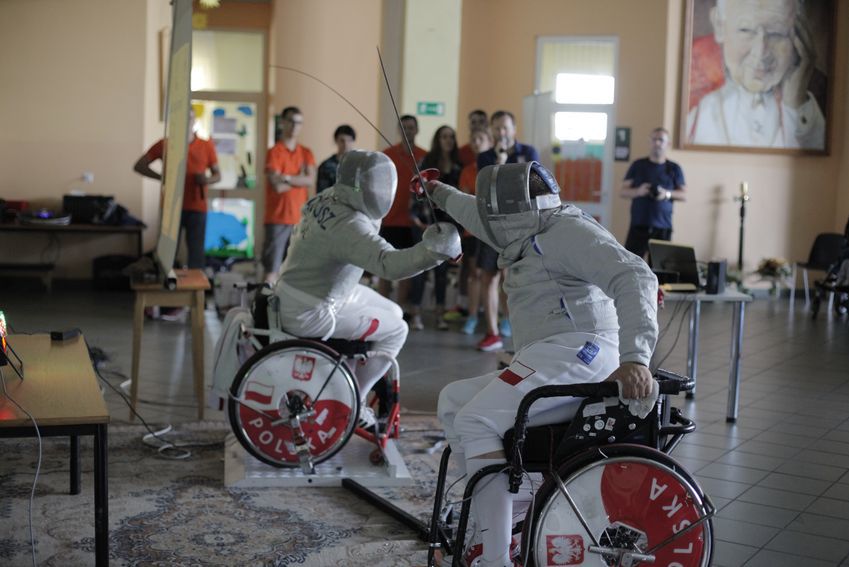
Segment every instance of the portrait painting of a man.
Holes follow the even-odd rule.
[[[687,55],[685,62],[685,95],[682,99],[682,140],[684,147],[705,146],[709,149],[796,150],[824,153],[827,147],[827,103],[833,5],[830,0],[691,0],[688,14]]]

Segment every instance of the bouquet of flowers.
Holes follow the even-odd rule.
[[[763,279],[780,279],[790,277],[792,273],[791,267],[786,259],[778,257],[780,258],[766,258],[761,260],[755,273]]]
[[[783,283],[786,285],[792,273],[792,269],[785,258],[766,258],[761,260],[754,274],[759,275],[761,280],[768,280],[771,285],[771,294],[776,297],[779,295],[779,285]]]

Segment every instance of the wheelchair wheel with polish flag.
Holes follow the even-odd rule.
[[[331,348],[317,342],[306,340],[288,340],[274,343],[258,351],[242,365],[231,386],[228,407],[231,426],[238,440],[249,453],[264,463],[277,467],[304,467],[306,461],[312,466],[330,458],[344,446],[354,431],[359,413],[359,393],[354,377],[343,358]]]
[[[654,564],[687,567],[708,567],[711,561],[713,537],[709,511],[710,505],[696,482],[673,459],[654,449],[630,445],[611,445],[597,451],[589,451],[564,465],[558,473],[559,479],[549,479],[542,485],[534,504],[533,522],[526,522],[523,540],[532,546],[525,566]]]

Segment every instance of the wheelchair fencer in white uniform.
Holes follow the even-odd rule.
[[[294,230],[289,250],[272,296],[267,298],[268,331],[257,330],[245,308],[229,315],[216,352],[216,383],[227,383],[231,422],[237,437],[251,454],[274,466],[300,466],[306,470],[340,450],[355,429],[360,412],[372,387],[387,374],[393,375],[396,396],[398,375],[396,359],[409,331],[398,305],[358,282],[365,271],[389,280],[408,278],[461,255],[459,234],[451,223],[428,227],[418,245],[398,251],[378,235],[381,220],[392,206],[398,179],[394,164],[383,152],[352,151],[342,157],[335,185],[310,199],[303,209],[302,220]],[[245,360],[246,332],[270,336],[271,343]],[[393,420],[397,435],[397,410]]]
[[[517,410],[524,395],[543,385],[620,381],[623,398],[638,398],[629,403],[639,412],[653,407],[659,391],[648,367],[657,338],[657,279],[642,259],[626,251],[609,232],[578,208],[560,203],[558,186],[551,173],[536,162],[490,166],[481,170],[476,180],[476,197],[435,181],[426,186],[435,203],[470,232],[499,251],[499,267],[508,269],[503,286],[507,296],[516,354],[507,369],[447,385],[440,394],[438,409],[452,452],[469,478],[485,467],[505,463],[503,435],[515,424]],[[513,495],[508,490],[507,476],[499,473],[476,488],[471,500],[476,521],[477,549],[466,557],[481,566],[513,566],[510,550]],[[531,408],[529,416],[532,425],[561,422],[573,415],[582,399],[543,399]]]

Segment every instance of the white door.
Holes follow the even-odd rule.
[[[537,66],[536,89],[534,114],[533,139],[540,151],[543,163],[551,169],[561,187],[561,198],[578,206],[594,217],[603,225],[609,227],[611,222],[611,207],[615,181],[613,177],[613,156],[615,121],[615,82],[618,47],[618,39],[606,37],[539,37],[537,43]],[[530,102],[526,101],[526,116]]]

